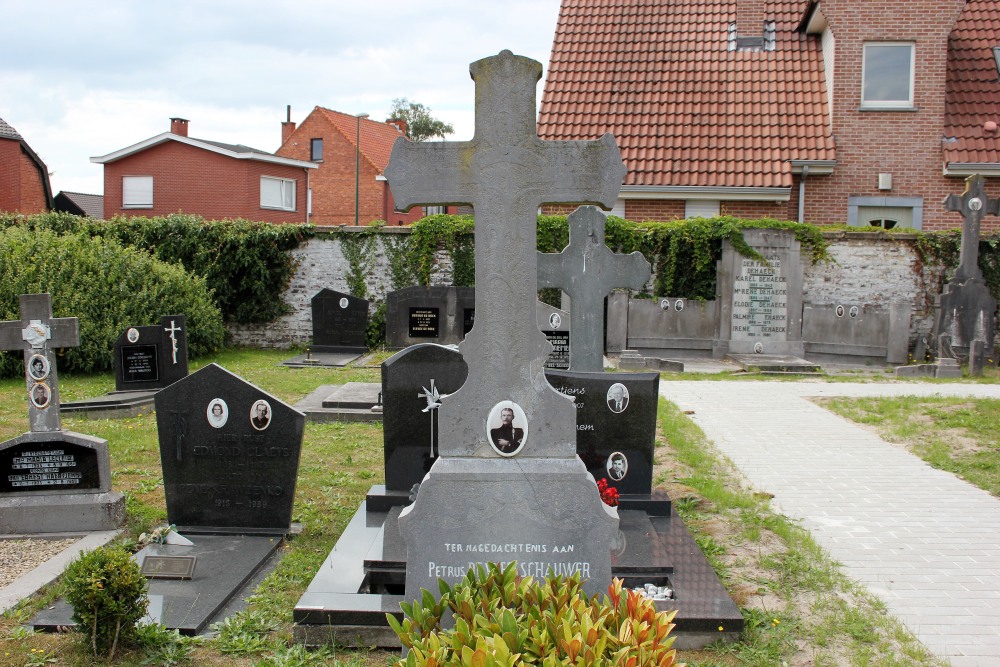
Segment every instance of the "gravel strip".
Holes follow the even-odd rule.
[[[79,537],[59,540],[33,539],[0,540],[0,589],[10,584],[22,575],[29,572],[78,541]]]

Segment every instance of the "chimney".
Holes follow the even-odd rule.
[[[188,135],[188,125],[189,121],[186,119],[175,117],[170,119],[171,121],[171,127],[170,132],[177,135],[187,137]]]
[[[286,105],[286,121],[282,122],[281,127],[281,144],[284,145],[289,139],[295,130],[296,128],[296,124],[290,120],[291,112],[291,105]]]
[[[385,122],[395,127],[399,130],[402,135],[406,136],[407,132],[408,126],[406,121],[400,118],[391,118]]]
[[[762,48],[764,40],[764,24],[766,16],[765,0],[736,0],[736,29],[738,45],[738,50],[744,48]]]

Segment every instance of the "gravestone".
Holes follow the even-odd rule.
[[[538,286],[545,288],[558,287],[571,297],[570,370],[598,372],[603,371],[604,315],[604,298],[616,287],[641,289],[649,279],[651,272],[649,263],[638,251],[627,255],[616,255],[604,244],[606,215],[592,205],[579,208],[568,217],[569,231],[569,245],[558,254],[538,253]]]
[[[473,205],[476,219],[476,324],[459,347],[470,369],[467,381],[458,391],[442,400],[439,415],[439,457],[421,485],[415,501],[400,513],[399,530],[406,543],[406,599],[419,599],[421,589],[436,590],[438,577],[457,582],[473,563],[518,560],[521,575],[582,572],[591,593],[605,588],[611,580],[610,546],[617,529],[617,514],[601,502],[594,483],[575,453],[575,410],[570,400],[556,392],[545,379],[542,367],[551,348],[536,326],[534,302],[537,292],[536,210],[544,203],[597,201],[610,209],[625,174],[618,149],[610,134],[597,141],[552,142],[539,140],[535,131],[535,87],[542,73],[539,63],[506,52],[473,63],[469,69],[476,85],[476,132],[471,142],[396,142],[386,172],[397,206],[450,203]]]
[[[464,383],[468,374],[467,364],[455,349],[434,344],[419,344],[404,349],[383,362],[381,370],[383,401],[383,427],[385,470],[385,484],[387,491],[409,493],[414,484],[419,483],[437,458],[438,442],[437,408],[440,404],[440,397],[453,393]]]
[[[207,533],[219,532],[252,535],[284,535],[289,531],[305,418],[299,411],[215,364],[210,364],[158,393],[155,398],[158,434],[168,519],[180,532]]]
[[[659,372],[624,373],[596,373],[548,370],[545,375],[556,390],[575,399],[577,419],[576,430],[577,452],[591,474],[597,479],[605,478],[610,486],[617,489],[620,494],[650,496],[652,491]]]
[[[130,327],[118,337],[114,344],[114,362],[116,391],[159,390],[186,376],[188,372],[188,362],[186,338],[186,320],[184,315],[171,315],[162,317],[159,325]]]
[[[458,344],[472,328],[475,320],[475,288],[468,287],[434,286],[430,287],[412,286],[389,293],[386,297],[386,344],[391,349],[398,349],[419,343]]]
[[[978,264],[978,255],[981,221],[985,214],[1000,215],[1000,199],[989,198],[984,191],[984,178],[977,174],[966,179],[966,189],[962,195],[949,195],[945,202],[946,209],[963,214],[963,224],[960,263],[953,278],[945,287],[938,299],[936,330],[939,343],[938,358],[953,358],[968,362],[971,374],[981,375],[988,358],[993,358],[997,302],[990,293]]]
[[[0,350],[23,350],[30,431],[0,444],[0,534],[25,534],[109,530],[119,527],[124,519],[124,496],[111,490],[110,460],[107,441],[91,436],[62,430],[59,411],[59,396],[55,349],[78,346],[79,342],[77,318],[53,318],[50,294],[31,294],[19,296],[21,320],[0,323]]]
[[[366,342],[369,308],[369,301],[330,289],[325,288],[311,298],[311,306],[313,322],[313,343],[312,348],[314,352],[364,352],[367,348]]]
[[[552,350],[545,361],[545,368],[568,369],[570,364],[570,314],[566,311],[552,306],[541,301],[536,301],[536,323],[552,347]]]

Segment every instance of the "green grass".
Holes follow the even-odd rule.
[[[855,422],[871,426],[887,441],[905,444],[908,450],[917,455],[934,467],[951,472],[995,496],[1000,496],[1000,400],[936,397],[900,397],[894,398],[860,399],[840,398],[816,400],[819,404]]]

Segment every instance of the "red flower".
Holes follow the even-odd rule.
[[[606,505],[613,507],[618,506],[619,502],[619,494],[616,488],[609,486],[607,481],[605,478],[601,478],[597,483],[601,499]]]

